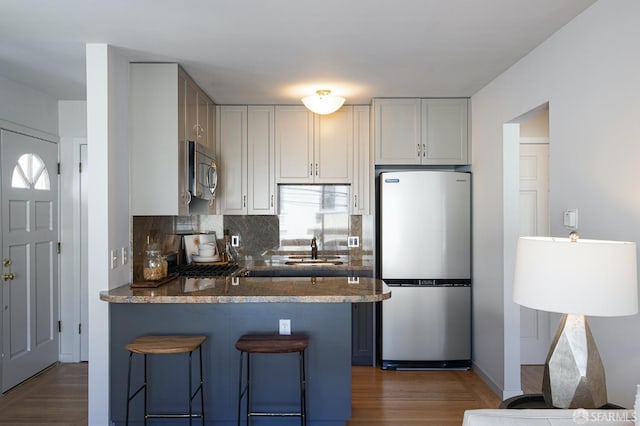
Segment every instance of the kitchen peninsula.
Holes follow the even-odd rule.
[[[308,425],[345,425],[351,415],[351,304],[381,301],[391,297],[390,289],[380,280],[366,277],[225,277],[201,279],[178,278],[160,287],[152,289],[131,288],[127,285],[101,293],[101,299],[110,303],[111,356],[111,418],[114,424],[123,424],[128,353],[123,347],[135,337],[146,334],[200,334],[208,336],[203,348],[205,381],[204,393],[208,425],[236,424],[239,354],[233,346],[237,338],[245,333],[277,333],[279,319],[290,319],[292,332],[309,334],[310,341],[307,357]],[[298,396],[297,367],[290,355],[254,357],[254,400],[256,407],[267,407],[284,410],[295,409]],[[187,402],[181,389],[186,389],[187,376],[186,369],[177,357],[169,360],[151,358],[152,409],[169,411],[182,409]],[[134,401],[133,416],[140,416],[142,401]],[[297,420],[279,418],[276,424],[296,424]],[[281,404],[290,400],[291,407]],[[275,424],[265,420],[262,424]]]

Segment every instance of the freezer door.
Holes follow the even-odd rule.
[[[471,287],[392,287],[392,297],[382,302],[382,361],[427,361],[470,360],[471,331],[470,310]]]
[[[450,278],[470,278],[470,177],[468,173],[428,171],[381,172],[380,179],[380,224],[382,271],[382,278],[425,278],[429,279]]]

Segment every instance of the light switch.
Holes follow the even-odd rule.
[[[572,209],[568,209],[564,211],[563,222],[563,223],[566,228],[574,230],[578,228],[578,210],[579,209],[576,208]]]

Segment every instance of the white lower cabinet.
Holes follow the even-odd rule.
[[[220,165],[219,202],[219,213],[228,215],[261,214],[275,214],[274,143],[274,106],[217,106],[217,157]]]

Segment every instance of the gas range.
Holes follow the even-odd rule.
[[[177,266],[175,271],[182,277],[191,278],[215,278],[233,276],[242,276],[246,269],[240,267],[237,263],[215,264],[208,264],[204,263],[200,264],[194,263],[185,265]]]

